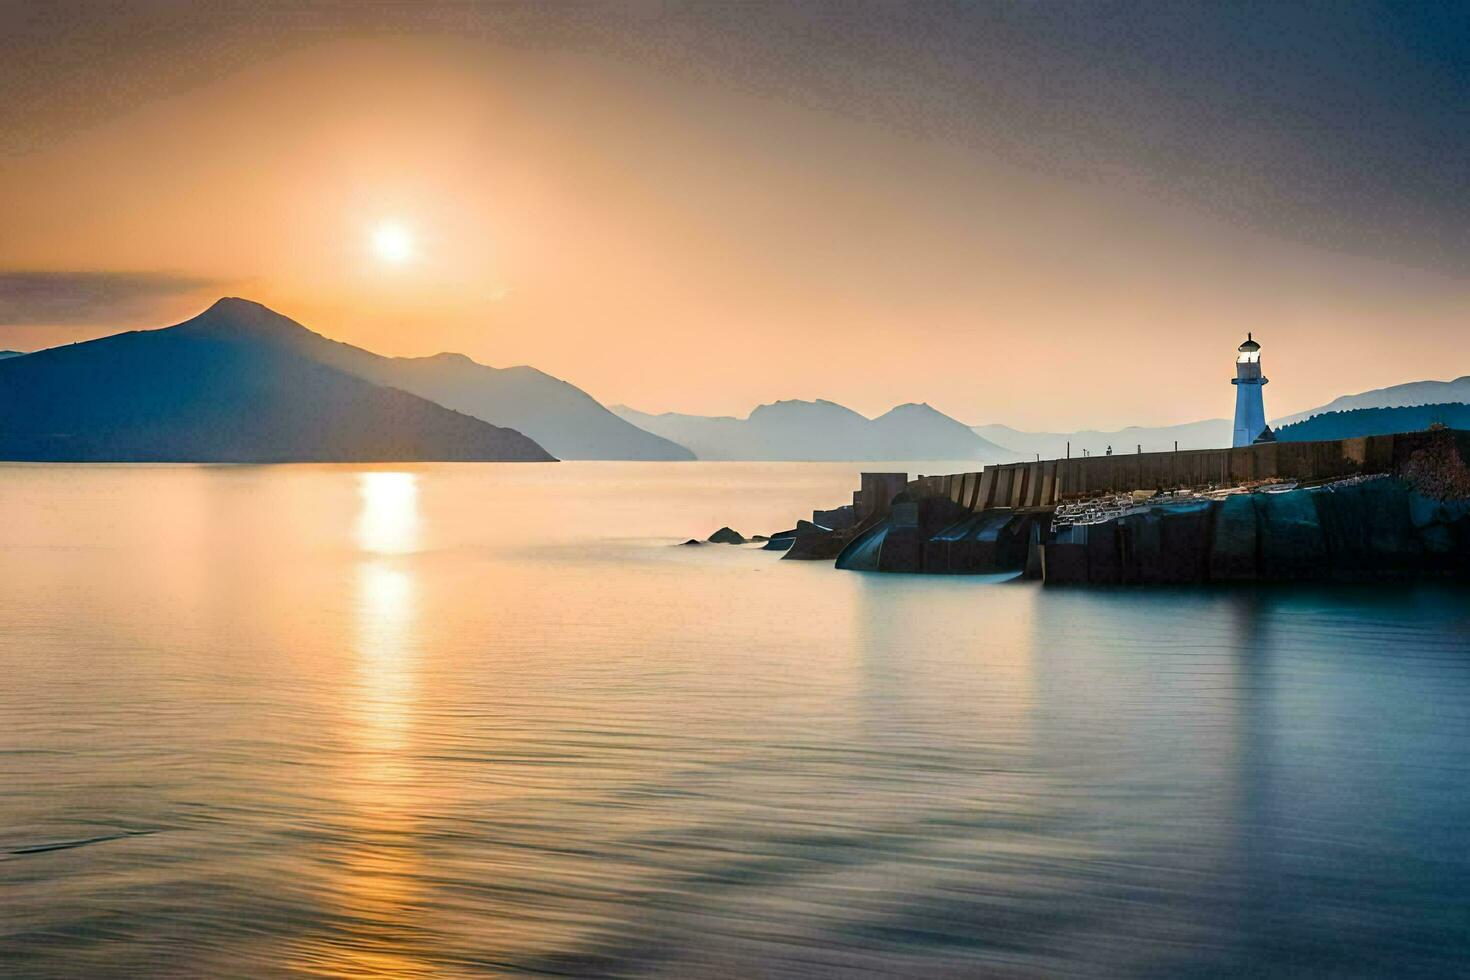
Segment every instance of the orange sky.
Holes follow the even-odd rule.
[[[1248,329],[1264,344],[1268,414],[1282,415],[1369,387],[1470,373],[1464,331],[1470,300],[1466,277],[1408,260],[1249,226],[1121,175],[1042,172],[965,139],[946,139],[693,73],[681,75],[592,51],[513,49],[483,41],[381,36],[326,39],[260,55],[161,97],[143,99],[0,158],[0,270],[166,273],[187,281],[105,308],[39,322],[0,308],[0,346],[25,349],[185,319],[225,292],[259,300],[325,334],[393,355],[460,351],[491,365],[531,364],[583,387],[600,400],[649,410],[741,415],[763,400],[826,397],[873,415],[903,401],[927,401],[961,420],[1043,428],[1163,424],[1231,414],[1233,351]],[[371,233],[384,220],[400,221],[416,238],[414,259],[397,267],[372,254]]]

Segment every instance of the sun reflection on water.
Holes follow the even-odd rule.
[[[358,475],[360,506],[355,528],[356,542],[361,550],[380,555],[406,554],[419,550],[420,516],[418,502],[418,478],[416,474],[404,472],[369,472]]]
[[[406,730],[414,704],[415,614],[414,581],[410,572],[380,558],[361,563],[358,568],[356,613],[358,690],[352,706],[358,722],[358,746],[368,767],[379,770],[395,766],[399,760],[388,754],[403,748]]]
[[[416,811],[415,731],[419,704],[418,586],[411,554],[417,549],[420,524],[417,477],[411,473],[375,472],[358,475],[359,509],[353,534],[364,556],[356,565],[352,594],[353,673],[343,678],[347,756],[339,778],[341,816],[327,886],[338,915],[341,935],[306,942],[295,964],[302,972],[333,977],[432,976],[434,964],[420,952],[431,945],[417,912],[422,902],[422,867]]]

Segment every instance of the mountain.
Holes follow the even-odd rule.
[[[640,428],[616,415],[579,388],[530,367],[495,368],[479,364],[463,354],[444,353],[422,358],[387,358],[350,345],[320,338],[322,343],[314,344],[309,357],[373,382],[407,391],[476,418],[523,432],[561,459],[690,460],[695,455],[684,447]]]
[[[256,303],[227,297],[187,322],[159,330],[130,332],[0,361],[0,458],[13,460],[251,462],[318,461],[545,461],[554,458],[522,433],[486,423],[412,394],[373,383],[321,363],[304,353],[330,341]]]
[[[1173,450],[1176,440],[1180,449],[1222,448],[1232,445],[1233,425],[1230,419],[1215,419],[1164,427],[1132,427],[1109,431],[1086,430],[1074,432],[1028,432],[997,424],[973,426],[973,431],[984,438],[1016,450],[1019,458],[1029,458],[1038,453],[1043,459],[1063,457],[1069,451],[1078,456],[1085,449],[1096,456],[1112,446],[1115,453],[1134,452],[1141,443],[1144,452]],[[1303,420],[1323,414],[1369,408],[1380,408],[1470,402],[1470,375],[1450,381],[1426,381],[1412,382],[1337,398],[1325,405],[1274,420],[1270,423],[1278,437],[1294,441],[1348,437],[1331,435],[1300,435],[1304,432],[1341,432],[1356,435],[1370,432],[1348,432],[1355,427],[1377,427],[1393,416],[1366,416],[1318,427],[1296,428]],[[1408,424],[1418,415],[1397,416],[1408,427],[1391,431],[1413,431],[1429,424]],[[1292,435],[1283,437],[1283,430],[1289,426]]]
[[[0,350],[0,360],[22,356],[27,352],[7,350]]]
[[[1371,435],[1381,435],[1425,430],[1436,423],[1459,429],[1470,429],[1470,406],[1462,402],[1411,406],[1362,408],[1320,413],[1275,429],[1277,441],[1306,441],[1340,439]]]
[[[1450,381],[1437,381],[1431,380],[1411,382],[1339,397],[1326,405],[1275,420],[1270,424],[1276,429],[1322,413],[1367,408],[1384,408],[1470,402],[1470,376],[1463,376]]]
[[[1014,457],[1013,451],[973,432],[969,427],[924,403],[905,403],[872,420],[871,426],[885,455],[877,458],[937,460],[981,458],[995,460]]]
[[[1110,445],[1115,453],[1136,452],[1139,445],[1147,452],[1169,451],[1174,449],[1177,440],[1179,450],[1229,447],[1233,436],[1233,422],[1226,419],[1213,419],[1164,427],[1130,427],[1112,431],[1084,430],[1073,432],[1028,432],[998,424],[980,425],[972,428],[978,435],[1015,450],[1015,459],[1029,459],[1039,454],[1042,459],[1063,458],[1069,452],[1074,456],[1081,456],[1084,449],[1095,455],[1102,455]]]
[[[616,405],[612,410],[630,423],[687,447],[701,460],[888,460],[939,459],[992,461],[1012,458],[1014,454],[976,435],[964,425],[925,404],[901,405],[874,420],[829,401],[786,400],[759,406],[746,418],[713,417],[667,413],[655,415]]]

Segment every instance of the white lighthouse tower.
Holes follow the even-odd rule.
[[[1236,362],[1236,377],[1231,381],[1236,387],[1236,403],[1233,438],[1233,447],[1250,446],[1267,430],[1261,387],[1269,382],[1261,373],[1260,356],[1260,346],[1248,332],[1247,340],[1239,346]]]

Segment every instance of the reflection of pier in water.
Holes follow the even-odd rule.
[[[1116,593],[1046,593],[1047,615],[1035,617],[1030,642],[1036,659],[1035,768],[1056,775],[1055,828],[1073,842],[1088,841],[1090,851],[1077,865],[1044,863],[1037,877],[1071,915],[1059,944],[1097,949],[1097,960],[1127,973],[1135,963],[1158,966],[1160,950],[1199,944],[1230,948],[1261,929],[1255,892],[1269,872],[1261,853],[1274,847],[1261,833],[1268,791],[1271,728],[1266,669],[1269,645],[1257,598],[1229,593],[1167,593],[1151,595],[1133,630],[1099,634],[1090,624],[1115,620],[1127,597]],[[1109,870],[1091,874],[1093,864]]]

